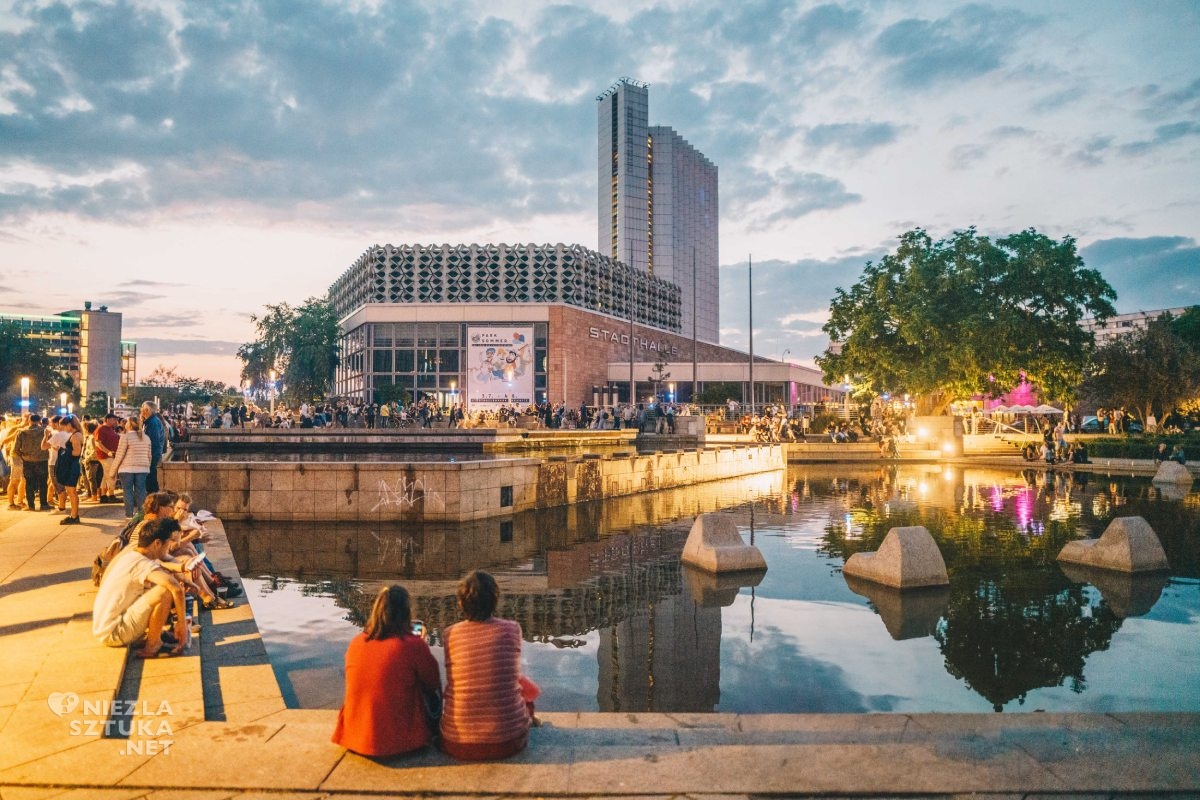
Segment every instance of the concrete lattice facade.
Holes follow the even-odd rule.
[[[330,288],[329,296],[339,320],[344,318],[366,303],[562,303],[623,318],[633,317],[637,322],[664,330],[680,331],[680,288],[669,281],[633,271],[624,264],[578,245],[486,244],[420,246],[422,245],[371,246]]]

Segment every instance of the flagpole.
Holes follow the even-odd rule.
[[[749,378],[750,400],[750,414],[754,415],[755,401],[754,368],[753,329],[753,292],[752,269],[752,255],[748,255],[749,310]]]

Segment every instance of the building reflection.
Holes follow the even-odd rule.
[[[565,648],[578,646],[586,633],[599,632],[597,703],[603,711],[714,711],[720,696],[721,604],[686,590],[679,558],[695,515],[742,505],[748,495],[781,496],[783,472],[697,486],[687,492],[663,492],[519,514],[511,518],[450,525],[321,525],[271,522],[229,525],[228,540],[244,573],[320,581],[346,611],[348,620],[362,626],[379,585],[400,580],[412,596],[414,615],[427,623],[433,644],[439,644],[442,629],[460,620],[455,593],[458,579],[472,569],[486,569],[497,577],[503,589],[497,615],[519,621],[526,639]]]

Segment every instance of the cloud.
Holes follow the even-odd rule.
[[[753,231],[766,229],[793,221],[816,211],[836,209],[862,201],[861,195],[848,191],[840,180],[817,173],[799,171],[786,167],[773,173],[758,170],[738,182],[739,190],[726,197],[735,214],[749,219],[748,228]]]
[[[1158,85],[1150,85],[1143,88],[1142,93],[1146,100],[1142,115],[1151,118],[1161,118],[1165,116],[1194,115],[1200,114],[1200,77],[1187,85],[1176,90],[1164,92]]]
[[[818,150],[833,147],[853,152],[859,155],[894,142],[901,128],[891,123],[864,122],[866,123],[840,123],[819,125],[809,129],[804,136],[805,143]]]
[[[1113,136],[1094,136],[1081,147],[1070,154],[1068,160],[1081,166],[1090,167],[1100,166],[1104,161],[1103,157],[1111,148],[1113,141]]]
[[[147,303],[164,299],[170,295],[162,293],[157,293],[130,291],[110,291],[99,295],[95,305],[105,305],[115,310],[125,312],[129,309]]]
[[[1162,125],[1155,128],[1153,138],[1134,142],[1123,145],[1119,148],[1121,153],[1125,155],[1137,156],[1144,155],[1159,148],[1183,139],[1200,135],[1200,123],[1196,122],[1186,121]]]
[[[890,62],[889,75],[894,82],[906,88],[925,89],[946,81],[959,82],[984,75],[999,69],[1014,50],[1019,35],[1036,24],[1034,19],[1023,13],[1013,10],[998,10],[979,5],[966,5],[938,20],[906,19],[891,25],[882,31],[875,40],[875,51]]]
[[[166,327],[175,328],[200,326],[206,324],[203,318],[182,314],[159,314],[161,315],[137,316],[136,323],[138,327]]]
[[[795,261],[767,260],[753,263],[755,352],[777,359],[785,349],[790,350],[789,360],[804,363],[825,350],[829,340],[821,329],[828,318],[828,304],[838,287],[848,288],[859,278],[866,262],[878,260],[887,250],[876,250],[849,253],[828,259],[804,259]],[[748,349],[748,266],[746,262],[722,265],[720,272],[721,312],[721,340],[724,345],[744,350]],[[797,298],[804,298],[804,310],[797,310]]]
[[[159,357],[177,355],[235,355],[240,343],[216,340],[147,338],[131,337],[137,345],[139,359],[143,356],[155,356]]]
[[[1141,238],[1114,238],[1099,240],[1081,249],[1080,254],[1087,265],[1100,271],[1117,292],[1116,309],[1122,313],[1170,308],[1200,304],[1200,288],[1194,278],[1200,271],[1200,247],[1193,238],[1180,236],[1158,236]]]

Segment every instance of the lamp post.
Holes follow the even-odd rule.
[[[20,390],[21,396],[20,405],[22,413],[27,412],[30,406],[29,394],[30,382],[30,377],[20,377]]]
[[[781,355],[780,360],[782,362],[784,362],[787,355],[791,352],[790,349],[784,349]]]
[[[275,398],[276,390],[275,386],[276,378],[276,372],[273,368],[269,373],[271,383],[270,398],[270,413],[274,416],[275,406]]]

